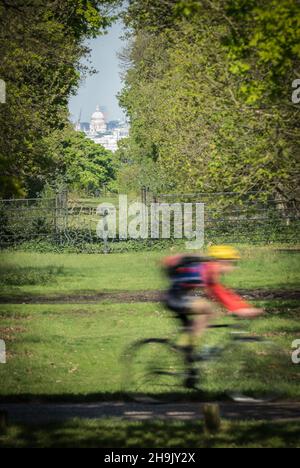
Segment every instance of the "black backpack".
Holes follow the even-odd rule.
[[[167,276],[173,285],[179,288],[186,289],[200,287],[204,285],[204,279],[202,274],[203,270],[203,264],[210,260],[202,256],[190,255],[175,255],[177,256],[167,257],[164,261],[164,269]]]

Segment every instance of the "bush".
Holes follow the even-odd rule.
[[[29,267],[21,268],[17,271],[8,267],[4,266],[0,268],[0,284],[3,286],[13,286],[36,285],[44,285],[50,282],[57,282],[57,276],[62,275],[64,270],[62,267],[56,267],[52,266],[43,268],[31,268]]]

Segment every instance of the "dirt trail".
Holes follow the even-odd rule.
[[[112,292],[92,294],[85,293],[81,293],[69,295],[59,295],[47,296],[43,295],[5,296],[0,296],[0,304],[69,304],[98,303],[106,301],[118,303],[152,302],[158,302],[162,300],[164,294],[163,291],[123,291],[121,292]],[[261,289],[252,289],[250,290],[242,289],[237,291],[247,299],[262,300],[270,300],[274,299],[289,300],[300,300],[300,290],[275,289],[271,290]]]

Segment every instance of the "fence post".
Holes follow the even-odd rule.
[[[141,201],[144,205],[145,200],[144,202],[145,196],[145,187],[142,187],[141,190]]]
[[[62,234],[66,233],[68,226],[68,192],[66,188],[61,191],[56,193],[55,204],[55,232],[57,236],[59,233],[59,243],[62,244]]]
[[[147,216],[147,207],[148,199],[147,195],[148,191],[147,187],[142,187],[141,197],[142,199],[142,216],[143,222],[146,226],[148,221]]]
[[[63,221],[63,226],[64,234],[68,229],[68,191],[65,187],[62,192],[62,203]]]
[[[54,222],[55,236],[57,236],[58,232],[58,216],[59,198],[59,194],[57,191],[55,196],[54,211]]]
[[[214,434],[220,431],[221,427],[221,423],[220,408],[219,404],[205,404],[203,408],[204,422],[205,431],[209,434]]]

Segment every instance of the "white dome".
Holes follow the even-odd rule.
[[[96,110],[92,115],[91,120],[104,120],[105,122],[105,119],[104,115],[100,110],[99,104],[98,106],[97,104]]]
[[[98,105],[97,104],[96,111],[92,114],[90,126],[91,132],[95,133],[102,132],[106,132],[107,128],[104,115],[100,110],[100,106]]]

